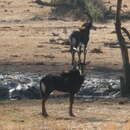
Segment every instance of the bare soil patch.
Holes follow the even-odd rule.
[[[46,129],[49,130],[68,130],[72,129],[77,130],[82,129],[95,130],[129,130],[130,128],[130,108],[129,110],[130,104],[128,99],[105,100],[86,100],[88,101],[76,100],[76,101],[74,105],[74,111],[76,115],[76,117],[72,117],[68,116],[68,100],[64,99],[50,99],[47,104],[47,109],[50,116],[47,118],[42,117],[41,112],[41,101],[37,100],[16,101],[4,102],[5,103],[0,102],[0,123],[1,129],[6,130],[6,129],[11,130],[20,130],[20,129],[24,130],[28,129],[35,130],[39,129],[40,130]]]
[[[48,20],[51,9],[50,7],[41,6],[30,0],[23,0],[22,2],[9,0],[5,0],[0,2],[0,32],[0,42],[1,46],[0,51],[0,67],[2,71],[14,70],[19,71],[17,70],[24,71],[38,71],[44,70],[50,66],[50,70],[54,71],[58,71],[65,70],[70,68],[71,58],[69,51],[69,46],[64,43],[68,40],[69,36],[72,31],[78,29],[82,25],[82,21],[75,21],[53,20]],[[88,51],[87,60],[91,62],[87,67],[88,70],[106,70],[107,73],[112,72],[120,72],[122,60],[120,53],[120,48],[109,48],[108,46],[104,46],[105,43],[109,44],[117,42],[116,34],[114,32],[115,28],[114,27],[114,21],[109,22],[111,23],[94,24],[98,27],[96,31],[92,30],[91,31],[90,41],[88,47]],[[98,53],[91,51],[95,49],[99,49],[102,53]],[[125,22],[124,26],[129,26],[129,22]],[[129,0],[125,3],[129,5]]]

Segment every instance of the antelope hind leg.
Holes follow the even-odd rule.
[[[74,98],[74,94],[70,94],[70,100],[69,113],[70,116],[75,117],[75,115],[73,113],[73,108]]]

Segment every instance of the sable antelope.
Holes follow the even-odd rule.
[[[84,79],[83,70],[83,66],[81,65],[79,65],[78,68],[74,66],[71,70],[67,72],[63,72],[58,75],[54,75],[50,74],[45,75],[40,81],[40,89],[42,97],[42,113],[44,117],[47,117],[48,115],[46,110],[45,103],[49,95],[52,91],[56,90],[69,93],[70,95],[70,99],[69,114],[70,116],[74,116],[73,112],[72,111],[74,101],[74,97],[75,93],[77,93],[82,86]]]
[[[83,46],[84,59],[83,61],[84,65],[86,61],[87,47],[89,41],[90,29],[92,29],[92,28],[96,30],[96,26],[95,28],[92,24],[92,20],[91,20],[87,22],[82,25],[79,31],[76,31],[72,32],[71,36],[70,34],[70,49],[72,57],[72,65],[74,64],[75,60],[75,54],[77,51],[78,55],[78,62],[81,63],[81,59],[82,47]],[[77,49],[78,47],[78,51]]]

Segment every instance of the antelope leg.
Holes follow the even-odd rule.
[[[75,116],[73,113],[73,109],[72,111],[73,107],[74,99],[74,94],[72,92],[70,95],[70,101],[69,114],[71,116]]]

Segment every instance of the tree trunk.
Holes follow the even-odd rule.
[[[117,6],[116,19],[115,27],[116,29],[117,37],[119,41],[121,51],[123,63],[123,70],[124,74],[123,72],[123,78],[122,76],[120,80],[121,82],[121,90],[122,96],[128,96],[130,93],[130,77],[129,79],[130,75],[130,69],[129,60],[128,49],[126,45],[125,39],[122,34],[121,29],[121,15],[120,11],[121,13],[122,0],[118,0],[117,2]]]

